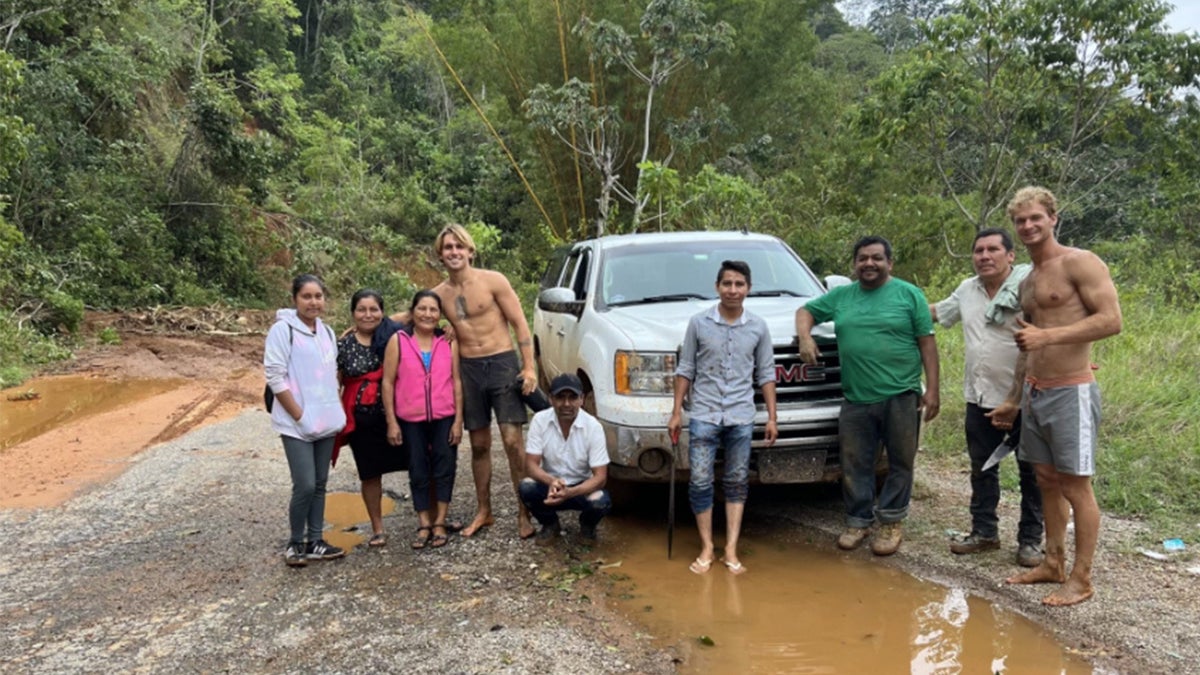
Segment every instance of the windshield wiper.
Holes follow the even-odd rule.
[[[748,294],[748,297],[779,297],[783,296],[798,297],[809,297],[809,296],[785,289],[779,289],[775,290],[755,290]]]
[[[663,302],[681,301],[691,299],[711,299],[711,297],[696,293],[678,293],[674,294],[669,294],[650,296],[644,298],[614,302],[609,302],[608,306],[623,306],[641,304],[649,304]]]

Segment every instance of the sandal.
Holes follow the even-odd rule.
[[[387,541],[387,537],[385,533],[380,532],[372,535],[368,541],[368,547],[382,547],[386,545]]]
[[[432,537],[432,528],[429,526],[419,526],[417,529],[417,536],[412,542],[411,547],[416,550],[424,549],[429,543]]]
[[[732,575],[740,575],[745,573],[747,569],[740,561],[732,562],[722,559],[721,561],[727,568]]]
[[[448,536],[445,532],[448,527],[443,523],[433,525],[433,528],[441,528],[444,532],[441,534],[433,534],[430,540],[430,548],[440,548],[444,546],[448,543]]]
[[[703,560],[698,557],[689,566],[689,570],[694,573],[700,575],[707,573],[714,561],[713,559]]]

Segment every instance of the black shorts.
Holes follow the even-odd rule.
[[[490,425],[493,410],[498,423],[524,424],[527,420],[526,408],[521,398],[521,389],[517,379],[521,371],[519,359],[515,350],[477,358],[460,358],[460,373],[463,391],[463,417],[465,429],[469,431],[486,428]]]

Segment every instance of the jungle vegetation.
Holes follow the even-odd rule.
[[[1055,190],[1062,203],[1060,239],[1096,250],[1110,265],[1126,308],[1126,331],[1099,349],[1108,404],[1099,488],[1105,507],[1140,515],[1200,513],[1200,399],[1194,365],[1200,358],[1193,310],[1200,298],[1200,104],[1200,37],[1170,31],[1159,0],[717,0],[2,0],[0,9],[0,384],[14,384],[40,364],[67,354],[86,308],[224,304],[264,307],[285,305],[287,280],[299,271],[323,274],[338,299],[369,285],[400,301],[415,289],[408,273],[429,261],[432,236],[445,222],[467,223],[480,244],[482,265],[505,271],[529,305],[548,252],[561,243],[602,232],[747,228],[783,237],[819,274],[847,272],[850,242],[864,233],[884,234],[896,245],[898,274],[940,299],[970,270],[969,245],[975,230],[1005,224],[1004,204],[1015,188],[1035,182]],[[943,333],[945,412],[926,437],[933,453],[960,453],[956,332]]]

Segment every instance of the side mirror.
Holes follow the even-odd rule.
[[[824,279],[827,289],[831,289],[840,286],[851,285],[853,282],[851,278],[841,275],[834,274],[825,276]]]
[[[583,302],[576,299],[574,290],[564,287],[553,287],[539,293],[537,302],[539,309],[547,312],[572,314],[577,316],[582,313]]]

